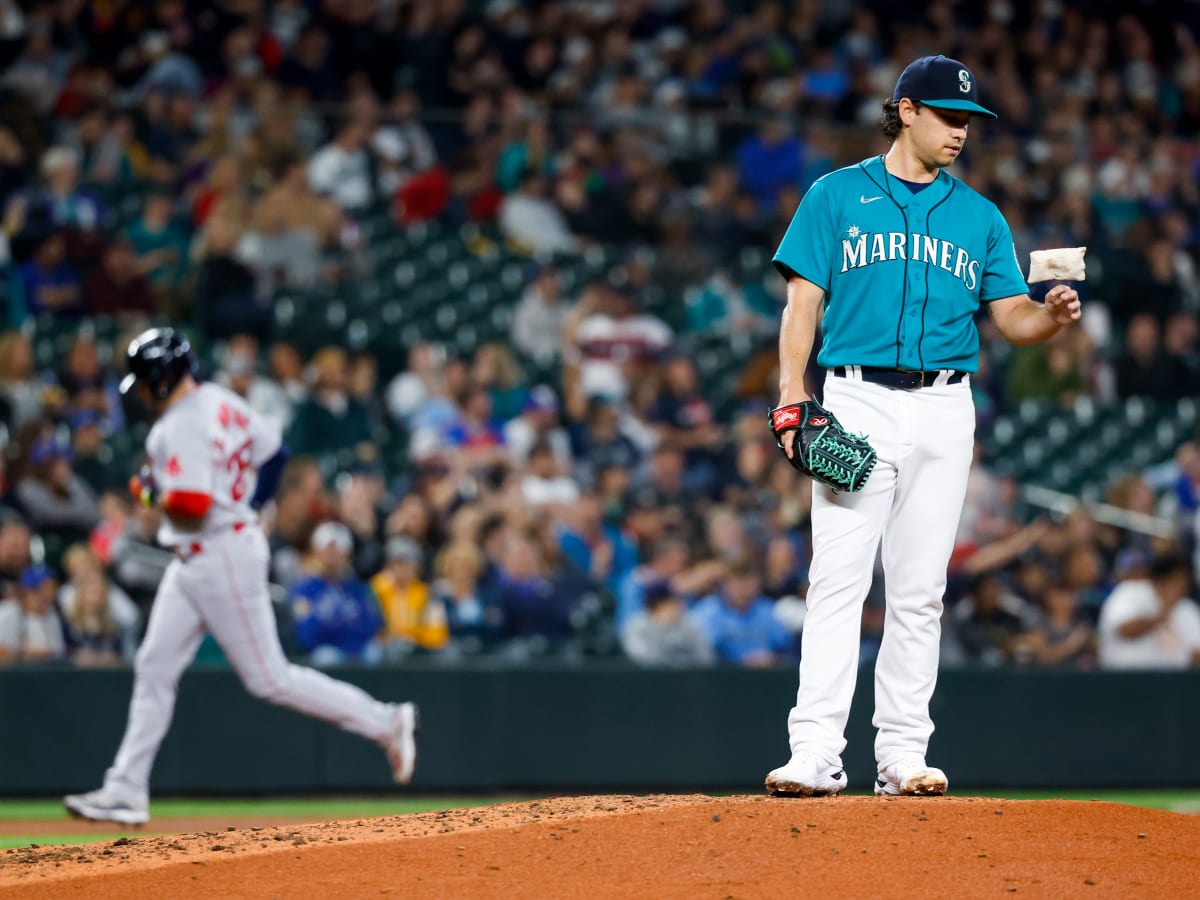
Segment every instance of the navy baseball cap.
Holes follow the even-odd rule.
[[[978,103],[977,82],[972,72],[961,62],[941,55],[918,58],[901,73],[892,96],[896,102],[905,97],[935,108],[961,110],[994,119],[998,116]]]

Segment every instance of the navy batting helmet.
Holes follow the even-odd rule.
[[[131,342],[127,350],[126,357],[128,372],[120,384],[121,394],[129,393],[138,383],[146,385],[154,396],[160,399],[166,398],[185,375],[195,376],[196,370],[196,361],[188,340],[171,328],[153,328],[142,333]]]

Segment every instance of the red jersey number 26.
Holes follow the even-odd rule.
[[[240,502],[245,496],[249,487],[247,473],[251,463],[251,440],[246,440],[225,460],[225,471],[234,476],[230,489],[231,498],[235,502]]]

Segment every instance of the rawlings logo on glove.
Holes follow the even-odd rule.
[[[831,413],[814,400],[777,407],[769,412],[769,425],[779,447],[793,467],[835,490],[860,491],[877,462],[877,454],[864,437],[846,432]],[[781,436],[790,431],[797,432],[792,445],[792,454],[788,455]]]

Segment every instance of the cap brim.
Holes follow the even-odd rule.
[[[944,109],[967,111],[982,116],[994,119],[998,118],[997,114],[972,101],[966,100],[948,99],[950,100],[937,100],[921,101],[923,105]]]
[[[119,390],[122,395],[127,394],[133,389],[136,383],[136,376],[131,373],[123,377],[119,385]]]

